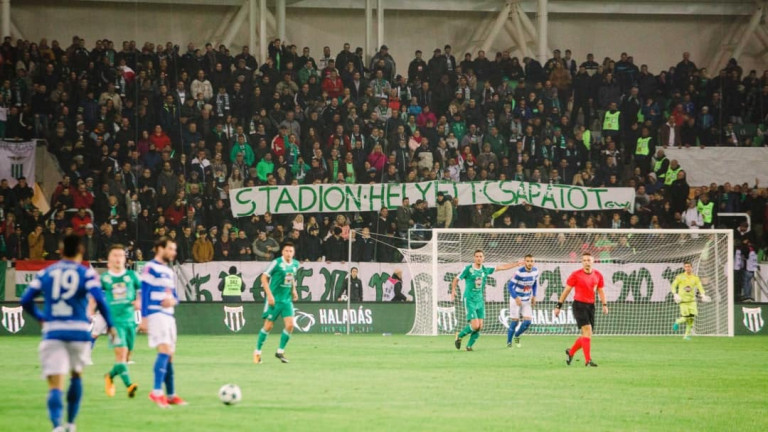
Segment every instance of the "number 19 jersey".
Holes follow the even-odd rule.
[[[88,295],[89,290],[101,288],[98,275],[94,270],[72,261],[62,260],[40,271],[28,286],[28,290],[32,291],[35,295],[42,294],[44,299],[42,332],[44,340],[81,341],[90,341],[90,322],[87,315]]]

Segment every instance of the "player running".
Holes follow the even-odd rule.
[[[298,295],[296,289],[295,275],[299,267],[299,262],[293,259],[295,252],[295,248],[292,242],[285,242],[282,247],[282,256],[275,259],[261,276],[261,282],[265,295],[266,300],[262,317],[264,321],[263,327],[259,333],[256,348],[253,355],[253,361],[257,364],[262,362],[261,351],[269,333],[274,326],[274,322],[279,316],[283,316],[284,328],[281,335],[279,346],[275,355],[282,363],[289,363],[284,354],[284,349],[290,339],[294,326],[294,308],[293,301],[298,300]]]
[[[119,376],[127,389],[128,396],[133,399],[137,390],[137,384],[131,382],[127,366],[128,353],[133,350],[136,332],[136,325],[134,311],[141,305],[137,300],[137,293],[140,289],[141,283],[135,272],[126,269],[126,253],[123,245],[115,244],[109,248],[107,265],[108,271],[101,275],[101,281],[112,316],[117,336],[111,344],[115,353],[115,363],[113,367],[105,376],[105,393],[112,398],[116,392],[113,378]]]
[[[461,332],[457,333],[454,344],[456,348],[460,350],[462,338],[468,334],[471,335],[468,343],[466,347],[466,351],[473,351],[473,346],[479,337],[479,333],[483,326],[483,321],[485,317],[485,306],[484,295],[487,277],[497,271],[509,270],[524,263],[519,262],[500,265],[495,267],[484,266],[484,252],[479,249],[474,252],[474,263],[465,266],[462,272],[454,278],[451,284],[451,302],[455,301],[456,295],[456,288],[459,280],[465,280],[465,287],[463,298],[468,324]]]
[[[693,274],[693,268],[691,262],[684,262],[684,272],[676,276],[671,286],[671,291],[673,295],[674,301],[680,305],[680,316],[673,325],[673,330],[678,332],[680,324],[685,323],[686,325],[684,340],[691,340],[691,333],[697,312],[696,294],[698,290],[702,297],[702,301],[707,302],[711,301],[711,298],[705,294],[700,278]]]
[[[535,305],[538,285],[538,270],[534,265],[534,260],[533,255],[529,254],[524,257],[524,266],[519,268],[508,282],[507,286],[510,297],[509,313],[510,317],[510,324],[507,336],[507,347],[512,347],[513,336],[516,347],[521,348],[520,337],[531,325],[532,315],[532,309]],[[522,314],[522,323],[518,322]]]
[[[149,348],[156,348],[158,353],[154,366],[154,387],[148,398],[162,408],[167,408],[171,405],[187,405],[187,402],[175,394],[173,358],[177,337],[177,332],[174,314],[174,307],[179,303],[175,285],[175,275],[169,264],[175,259],[177,247],[174,241],[166,237],[162,237],[155,242],[155,255],[154,259],[146,263],[141,276],[141,303],[142,317],[140,329],[148,334]],[[163,394],[163,382],[166,388],[166,394]]]
[[[83,391],[81,375],[83,368],[90,360],[91,348],[90,320],[87,315],[88,295],[93,298],[106,323],[109,334],[115,336],[110,311],[105,303],[98,275],[94,270],[81,265],[83,250],[80,237],[73,235],[68,235],[63,239],[62,250],[63,259],[39,272],[30,283],[21,300],[24,310],[42,324],[43,339],[38,350],[41,363],[42,375],[47,379],[49,390],[47,401],[49,416],[54,428],[54,432],[74,431]],[[67,424],[66,429],[62,424],[63,401],[62,396],[64,377],[67,373],[71,374],[70,383],[67,393]],[[40,312],[33,300],[41,294],[44,300],[44,308]]]
[[[570,349],[566,349],[567,358],[566,363],[570,365],[575,354],[579,349],[583,348],[586,367],[598,367],[591,359],[591,340],[595,319],[595,290],[596,288],[602,305],[602,313],[607,315],[608,311],[604,289],[604,281],[601,273],[593,268],[594,260],[590,253],[582,253],[582,269],[575,271],[568,277],[565,288],[559,299],[554,311],[555,317],[559,316],[564,302],[573,288],[575,292],[572,308],[575,320],[581,331],[581,335]]]

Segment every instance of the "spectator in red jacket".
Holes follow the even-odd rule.
[[[155,148],[158,152],[162,152],[163,149],[171,146],[171,141],[168,135],[165,133],[160,125],[156,125],[153,133],[149,139],[150,143],[154,144]]]
[[[89,225],[93,226],[92,223],[92,219],[89,213],[87,212],[85,207],[80,207],[77,214],[71,219],[71,223],[73,230],[76,234],[81,236],[85,235],[86,226]]]
[[[387,159],[382,150],[382,146],[380,144],[376,144],[368,158],[368,162],[369,162],[372,168],[376,169],[377,173],[382,173],[385,164]]]
[[[84,183],[78,186],[77,192],[74,196],[74,204],[75,208],[81,209],[86,208],[90,208],[93,206],[95,197],[92,192],[88,191]]]
[[[341,79],[335,70],[331,70],[329,75],[323,79],[322,86],[323,91],[327,93],[329,98],[338,98],[342,95],[343,91],[343,83]]]
[[[184,218],[186,214],[186,209],[182,202],[180,198],[177,198],[174,203],[165,210],[164,215],[167,223],[173,227],[178,227]]]
[[[275,158],[278,158],[280,155],[285,157],[286,149],[286,141],[290,135],[290,134],[286,125],[280,125],[280,132],[272,139],[271,146],[271,151]]]
[[[432,121],[432,124],[437,124],[437,118],[430,108],[429,105],[425,105],[421,113],[417,116],[416,120],[417,126],[421,127],[425,127],[429,121]]]

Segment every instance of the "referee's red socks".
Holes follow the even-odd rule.
[[[591,361],[591,338],[583,337],[582,346],[584,353],[585,358],[585,362],[588,363]]]
[[[570,350],[569,356],[573,357],[578,350],[582,348],[582,337],[578,337]]]
[[[585,362],[589,362],[591,359],[591,338],[583,337],[579,337],[575,342],[571,348],[569,354],[572,357],[577,353],[579,349],[583,349],[585,358]]]

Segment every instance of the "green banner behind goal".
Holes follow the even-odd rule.
[[[673,301],[670,286],[675,277],[683,271],[683,262],[690,261],[712,302],[706,303],[699,301],[694,333],[698,335],[733,336],[733,233],[728,230],[525,229],[515,230],[477,229],[437,229],[432,231],[432,238],[421,247],[402,251],[412,273],[416,310],[413,326],[409,334],[420,335],[453,334],[466,324],[466,312],[460,298],[450,302],[450,282],[466,265],[472,263],[475,250],[484,250],[486,264],[491,266],[520,260],[527,254],[533,254],[539,273],[538,290],[529,334],[576,334],[578,330],[570,310],[571,295],[559,317],[554,317],[553,309],[569,275],[581,267],[581,254],[589,251],[595,258],[594,267],[604,275],[609,315],[597,314],[595,329],[596,335],[676,335],[671,326],[679,313],[679,305]],[[505,286],[516,269],[493,273],[488,279],[485,295],[486,313],[483,333],[505,334],[508,327],[509,295]],[[458,291],[463,295],[464,283],[460,282]]]

